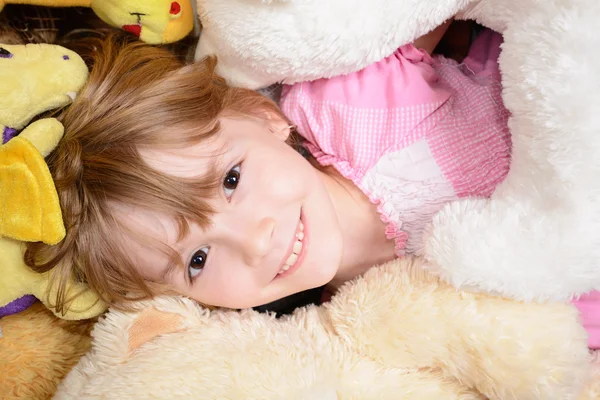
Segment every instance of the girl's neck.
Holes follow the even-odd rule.
[[[368,198],[354,183],[343,177],[332,168],[321,169],[321,174],[333,203],[340,225],[343,237],[343,253],[341,265],[335,277],[329,285],[336,288],[345,282],[363,273],[372,266],[386,262],[394,258],[395,242],[386,238],[385,231],[385,225],[381,219],[376,207]]]

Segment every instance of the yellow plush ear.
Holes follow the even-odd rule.
[[[160,335],[176,332],[182,329],[182,316],[177,314],[157,310],[155,307],[148,307],[138,314],[128,331],[128,346],[129,352],[133,352],[142,345],[152,340]]]
[[[49,144],[38,144],[43,151],[47,152],[56,145],[57,139],[62,136],[63,128],[57,120],[40,120],[30,126],[19,136],[0,147],[0,235],[23,241],[41,241],[50,245],[60,242],[66,236],[59,202],[53,180],[43,156],[26,137],[41,139],[45,137],[39,132],[48,132],[46,137]]]

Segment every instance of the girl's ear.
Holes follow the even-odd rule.
[[[279,115],[275,113],[267,111],[265,114],[270,131],[278,138],[283,141],[287,140],[291,133],[294,126],[289,124],[290,123]]]

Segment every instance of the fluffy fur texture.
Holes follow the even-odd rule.
[[[597,109],[600,102],[600,61],[597,22],[600,17],[600,2],[593,0],[376,0],[370,2],[339,0],[251,1],[241,0],[198,0],[198,11],[204,28],[197,51],[197,57],[214,53],[220,58],[219,70],[231,83],[255,88],[281,81],[288,83],[338,75],[358,70],[390,54],[399,46],[413,40],[451,17],[475,19],[482,24],[503,33],[505,41],[499,64],[503,73],[504,102],[513,115],[509,122],[513,140],[513,161],[509,175],[490,200],[469,199],[450,204],[437,215],[425,244],[425,254],[435,272],[455,286],[527,300],[564,300],[600,287],[600,211],[600,180],[596,177],[600,167],[600,114]]]
[[[600,44],[600,39],[594,32],[600,13],[600,3],[592,0],[562,1],[505,1],[478,4],[466,14],[478,18],[485,24],[494,21],[498,28],[503,28],[505,41],[500,59],[503,81],[505,103],[513,115],[509,122],[513,143],[513,158],[510,173],[490,200],[467,200],[449,205],[436,217],[426,249],[426,257],[437,264],[437,270],[455,286],[470,287],[527,300],[562,300],[600,287],[600,223],[599,208],[600,182],[596,176],[600,168],[600,115],[596,109],[600,103],[600,79],[596,76],[600,66],[600,57],[595,50]]]
[[[76,322],[61,320],[56,317],[39,302],[23,312],[0,319],[0,399],[7,400],[25,399],[30,400],[46,400],[53,395],[59,383],[67,373],[89,349],[91,340],[89,333],[94,321]]]
[[[526,304],[487,295],[461,292],[425,273],[421,261],[407,259],[371,269],[364,277],[348,284],[325,306],[299,309],[292,315],[278,319],[251,311],[240,312],[208,311],[186,299],[162,298],[140,304],[137,312],[112,311],[94,327],[92,351],[85,356],[61,384],[54,399],[135,399],[139,398],[202,399],[437,399],[576,399],[589,377],[590,367],[585,332],[579,324],[576,309],[564,304]]]

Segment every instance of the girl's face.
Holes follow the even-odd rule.
[[[177,292],[208,305],[232,308],[245,308],[265,304],[298,292],[326,284],[336,275],[342,256],[342,235],[336,214],[321,172],[312,167],[302,156],[284,142],[290,131],[282,120],[276,118],[269,120],[239,119],[223,119],[220,133],[211,141],[183,150],[167,151],[148,151],[142,154],[148,163],[162,172],[181,177],[194,177],[207,173],[213,162],[224,163],[226,171],[218,197],[211,203],[216,211],[210,228],[204,230],[192,223],[190,233],[178,242],[176,223],[167,217],[136,210],[127,215],[143,232],[175,249],[184,261],[185,268],[175,267],[168,271],[169,260],[161,252],[133,243],[135,261],[144,277],[153,281],[164,282]]]

